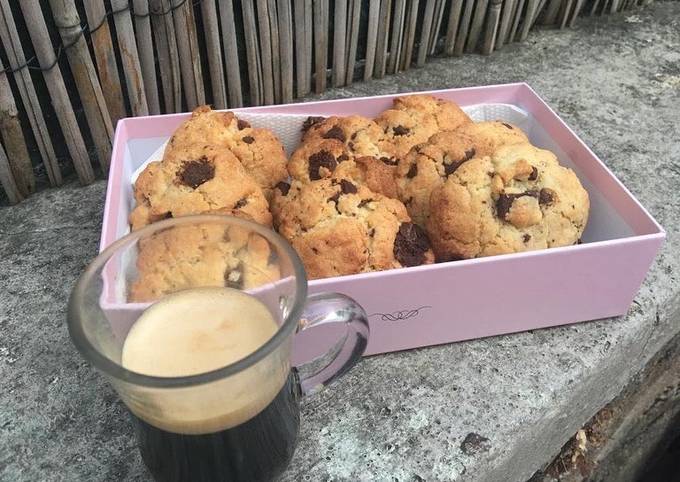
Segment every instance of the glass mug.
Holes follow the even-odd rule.
[[[68,326],[73,343],[88,361],[106,375],[131,413],[143,461],[157,480],[222,480],[245,481],[269,480],[283,473],[292,458],[299,432],[299,397],[315,392],[346,372],[361,359],[370,333],[364,309],[345,295],[326,293],[307,296],[307,277],[298,255],[286,241],[270,229],[242,219],[214,214],[162,220],[125,236],[104,250],[87,268],[78,281],[69,299]],[[296,332],[330,322],[344,326],[342,337],[325,356],[304,366],[292,367],[290,361],[292,339]],[[223,341],[208,333],[188,335],[183,331],[212,323],[221,316],[228,332]],[[225,357],[232,350],[242,354],[227,364],[194,373],[187,368],[214,356]],[[192,347],[189,353],[177,349],[174,343]],[[151,356],[156,357],[145,369],[139,369]],[[171,366],[169,374],[162,372],[166,363]]]

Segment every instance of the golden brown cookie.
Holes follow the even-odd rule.
[[[496,150],[504,145],[519,144],[528,144],[529,140],[523,131],[517,127],[511,124],[499,121],[488,121],[482,122],[466,124],[457,129],[459,133],[472,139],[478,156],[488,156],[493,155]]]
[[[202,287],[222,286],[238,289],[249,289],[278,280],[280,276],[279,265],[271,258],[271,248],[267,240],[256,233],[249,232],[239,227],[228,227],[208,223],[201,225],[177,226],[158,232],[141,242],[136,264],[139,277],[129,286],[128,301],[139,302],[152,301],[170,293],[184,289]]]
[[[395,110],[413,111],[423,113],[433,118],[437,126],[437,131],[443,131],[454,130],[464,125],[472,122],[468,115],[453,101],[437,98],[431,95],[425,94],[415,94],[398,97],[393,101]]]
[[[181,149],[177,148],[166,154],[163,161],[150,163],[136,180],[134,189],[137,205],[130,215],[130,221],[133,230],[161,219],[216,211],[246,218],[265,225],[271,225],[271,215],[268,210],[267,201],[257,183],[248,176],[240,162],[229,150],[197,145],[191,145]]]
[[[175,131],[166,148],[165,155],[172,155],[175,150],[195,145],[209,146],[231,150],[243,165],[246,171],[260,186],[265,194],[269,198],[272,188],[287,177],[286,165],[287,161],[285,151],[281,143],[271,131],[266,129],[252,128],[249,123],[236,117],[232,112],[212,110],[209,106],[201,106],[194,110],[190,118],[186,121]]]
[[[302,144],[325,139],[334,139],[344,144],[350,154],[357,156],[369,156],[380,157],[381,153],[378,146],[383,136],[380,128],[372,119],[357,115],[353,115],[345,117],[333,116],[328,118],[318,117],[311,117],[304,123]]]
[[[588,218],[589,198],[573,171],[560,165],[553,153],[525,144],[503,146],[491,157],[474,158],[464,163],[440,186],[434,189],[430,199],[430,213],[426,227],[439,261],[469,258],[570,245],[576,243],[582,234]]]
[[[426,143],[415,145],[399,163],[395,175],[398,192],[398,197],[405,205],[413,221],[424,226],[429,213],[429,204],[431,192],[437,187],[463,163],[475,157],[475,149],[471,139],[459,134],[455,131],[445,131],[433,135]]]
[[[311,279],[351,274],[432,263],[434,259],[424,230],[411,222],[402,203],[373,192],[366,187],[345,179],[325,179],[306,184],[296,181],[275,191],[272,207],[278,232],[289,240],[300,256]]]

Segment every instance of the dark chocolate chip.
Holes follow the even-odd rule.
[[[313,253],[318,254],[319,254],[319,250],[315,247],[310,248],[312,249]]]
[[[234,209],[239,209],[247,205],[248,204],[248,200],[245,198],[240,198],[235,205]]]
[[[524,234],[523,237],[523,242],[526,243],[531,239],[531,235],[527,234]]]
[[[534,181],[537,179],[538,175],[538,171],[536,167],[532,167],[532,171],[528,178],[529,181]]]
[[[341,192],[344,194],[357,193],[358,191],[356,186],[352,183],[344,179],[340,180]]]
[[[243,289],[243,267],[240,262],[237,267],[233,269],[229,269],[224,273],[225,286],[229,288],[238,289]]]
[[[514,128],[509,124],[505,123],[504,123],[502,123],[502,125],[511,130]]]
[[[353,150],[354,150],[354,143],[352,142],[350,142],[347,144],[350,149]]]
[[[408,171],[406,175],[408,178],[412,178],[416,176],[418,172],[417,164],[413,163],[415,164],[412,164]]]
[[[504,220],[511,207],[514,200],[520,197],[527,196],[538,198],[540,194],[534,190],[530,190],[522,193],[501,194],[496,202],[496,212],[498,217]]]
[[[359,133],[355,132],[351,135],[351,140],[355,140],[358,134]]]
[[[251,136],[244,136],[241,140],[247,144],[250,144],[254,142],[255,139]]]
[[[346,138],[346,137],[342,129],[338,126],[334,126],[326,132],[323,136],[324,139],[336,139],[342,142],[345,142]]]
[[[538,199],[539,199],[539,204],[544,205],[549,205],[553,203],[554,202],[555,194],[553,190],[546,188],[542,188],[540,192]]]
[[[369,232],[369,236],[372,237],[374,237],[375,233],[375,228],[371,228]]]
[[[576,242],[575,244],[579,245],[583,243],[581,238],[579,238]]]
[[[215,172],[215,167],[209,160],[204,157],[195,161],[187,161],[183,163],[181,168],[177,173],[180,183],[195,189],[204,183],[214,178]]]
[[[417,266],[422,264],[426,259],[425,254],[430,248],[429,240],[424,230],[419,226],[410,222],[403,222],[400,226],[395,238],[393,252],[395,259],[403,266]]]
[[[345,154],[341,154],[337,159],[338,162],[343,162],[349,159],[349,156]]]
[[[407,135],[410,133],[410,129],[404,126],[400,125],[393,127],[393,132],[395,136],[400,136]]]
[[[328,202],[332,202],[336,204],[336,207],[339,200],[339,198],[341,194],[339,191],[332,196],[327,199]]]
[[[302,128],[302,132],[306,132],[312,127],[324,121],[327,118],[320,116],[309,116],[304,122]]]
[[[361,200],[359,204],[358,203],[358,208],[362,208],[374,200],[370,198],[362,200]]]
[[[334,156],[329,151],[323,150],[311,155],[309,158],[309,174],[310,180],[317,180],[321,179],[320,168],[323,167],[330,171],[334,171],[337,165],[337,162]]]
[[[471,159],[475,156],[476,152],[475,148],[474,147],[465,151],[465,156],[464,161],[470,160]]]
[[[451,174],[456,171],[458,167],[463,163],[461,162],[452,161],[452,162],[448,164],[444,163],[444,172],[447,177]]]
[[[398,165],[399,160],[393,157],[392,158],[384,156],[379,159],[384,163],[384,164],[394,166]]]
[[[283,196],[287,195],[290,189],[291,185],[286,182],[282,181],[278,183],[275,187],[279,189]]]
[[[237,122],[237,126],[239,130],[243,130],[243,129],[251,127],[249,123],[247,121],[239,119]]]

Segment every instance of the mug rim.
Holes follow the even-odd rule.
[[[188,387],[208,383],[235,375],[260,361],[270,354],[297,328],[307,297],[307,277],[302,263],[297,253],[287,241],[272,229],[249,220],[227,215],[205,214],[178,217],[157,222],[131,232],[109,245],[94,258],[79,277],[69,297],[67,313],[68,330],[73,343],[84,358],[100,371],[118,380],[137,385],[158,388],[175,388]],[[248,355],[232,363],[208,372],[178,377],[166,377],[147,375],[129,370],[105,356],[93,345],[85,334],[83,327],[86,317],[83,312],[86,289],[104,266],[120,248],[160,230],[179,225],[206,223],[212,223],[239,225],[255,232],[264,237],[287,255],[291,261],[294,269],[296,289],[294,302],[291,309],[272,337],[256,350]]]

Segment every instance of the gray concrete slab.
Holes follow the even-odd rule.
[[[523,480],[547,463],[574,432],[621,389],[680,328],[680,137],[680,2],[666,2],[632,13],[579,21],[576,30],[532,32],[526,44],[511,46],[489,57],[473,56],[432,61],[425,68],[324,94],[328,98],[527,80],[604,160],[668,231],[668,240],[656,260],[627,317],[374,357],[365,360],[336,386],[305,401],[300,442],[286,481],[311,480]],[[70,343],[65,324],[65,303],[76,277],[96,253],[105,186],[102,181],[83,189],[72,186],[40,193],[18,206],[0,211],[0,480],[144,480],[148,477],[135,446],[125,411],[108,384],[82,360]]]

